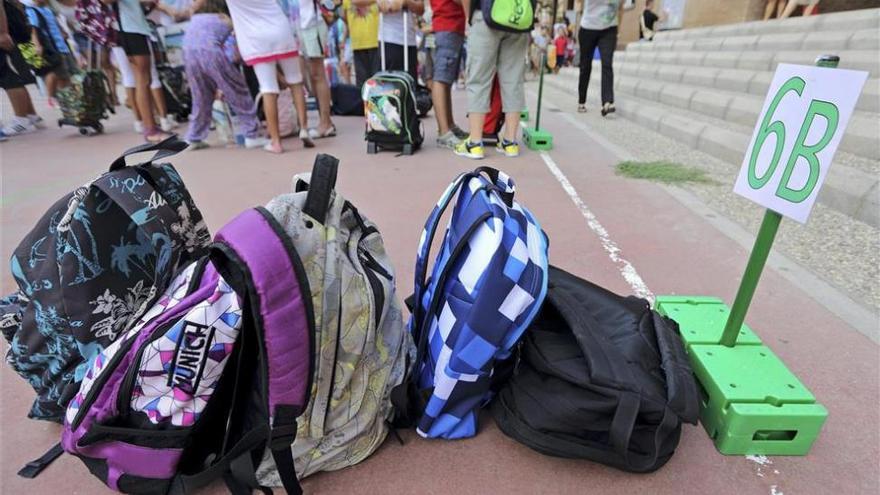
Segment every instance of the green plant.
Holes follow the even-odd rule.
[[[616,167],[616,174],[631,178],[650,180],[667,184],[688,183],[694,183],[713,184],[715,182],[706,176],[706,172],[698,168],[685,166],[679,163],[667,161],[639,162],[637,161],[626,161],[619,163]]]

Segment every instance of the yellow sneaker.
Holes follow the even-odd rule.
[[[508,141],[504,139],[498,141],[496,145],[496,151],[503,154],[508,157],[515,157],[519,156],[519,144],[515,141]]]
[[[466,139],[455,146],[454,151],[456,155],[478,160],[484,158],[484,151],[482,142],[478,143],[471,143],[470,139]]]

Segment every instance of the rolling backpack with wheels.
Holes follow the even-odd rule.
[[[104,72],[96,66],[97,62],[93,56],[92,41],[88,42],[88,64],[87,68],[72,75],[69,85],[57,91],[56,97],[63,117],[58,120],[59,127],[65,125],[78,127],[83,135],[88,133],[87,128],[91,128],[97,133],[103,133],[103,125],[100,121],[108,118],[108,112],[115,114],[115,110],[112,103],[110,85]]]
[[[492,405],[492,411],[498,426],[504,433],[537,451],[548,455],[591,460],[632,472],[651,472],[663,466],[672,456],[679,441],[682,422],[696,423],[699,411],[699,392],[676,323],[652,311],[647,301],[633,297],[622,297],[555,267],[551,267],[547,297],[540,312],[521,342],[512,376],[500,390]]]
[[[520,337],[537,313],[546,294],[548,242],[538,222],[527,209],[514,200],[515,187],[512,179],[502,172],[488,167],[480,167],[473,172],[460,175],[446,190],[428,218],[419,245],[409,328],[417,345],[417,354],[406,383],[395,390],[393,396],[400,426],[416,423],[418,433],[424,437],[454,439],[476,435],[479,409],[489,402],[497,364],[507,359]],[[429,253],[441,216],[457,193],[457,200],[431,274],[427,279]]]
[[[301,493],[290,450],[297,433],[297,418],[306,408],[312,383],[315,321],[303,264],[277,220],[263,208],[245,210],[217,233],[209,256],[193,263],[174,280],[160,300],[113,344],[100,353],[87,372],[80,389],[67,408],[61,442],[63,450],[80,458],[92,473],[114,490],[142,494],[188,493],[223,477],[232,493],[250,493],[247,476],[235,475],[268,452],[281,467],[282,479],[288,494]]]
[[[400,150],[405,156],[414,153],[421,145],[424,139],[420,122],[416,97],[417,83],[408,72],[409,59],[408,48],[408,31],[407,27],[409,12],[404,8],[403,15],[404,47],[404,71],[386,71],[385,66],[384,41],[380,41],[381,70],[366,81],[361,89],[361,94],[365,111],[367,151],[371,154],[383,149]],[[380,34],[384,28],[384,15],[379,13]]]
[[[37,397],[29,413],[29,417],[60,422],[67,404],[75,394],[91,360],[143,314],[166,288],[180,268],[203,255],[211,235],[181,178],[170,163],[154,163],[185,149],[187,143],[171,138],[160,143],[138,146],[127,151],[112,163],[109,171],[61,198],[47,211],[15,250],[11,258],[11,272],[20,290],[2,300],[0,308],[0,327],[10,346],[5,360],[36,390]],[[125,156],[146,151],[157,151],[150,160],[135,166],[126,166]]]
[[[407,364],[415,355],[412,340],[404,326],[395,287],[396,279],[377,226],[336,190],[337,162],[331,157],[320,154],[312,173],[295,176],[290,192],[275,198],[265,206],[283,227],[304,264],[315,313],[315,373],[309,406],[298,420],[299,428],[292,449],[297,473],[302,477],[318,472],[342,469],[364,460],[382,444],[389,430],[388,420],[392,419],[391,389],[403,381]],[[277,486],[281,484],[281,473],[271,456],[266,455],[257,470],[258,485]]]

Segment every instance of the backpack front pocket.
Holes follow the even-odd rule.
[[[126,373],[117,398],[117,410],[127,421],[158,429],[193,426],[216,390],[239,336],[242,318],[239,298],[225,282],[220,280],[216,292],[209,298],[193,307],[185,316],[159,330],[141,345],[133,363]]]

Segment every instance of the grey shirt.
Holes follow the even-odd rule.
[[[617,26],[619,22],[618,15],[621,0],[585,0],[583,14],[580,25],[582,28],[592,30],[603,30],[612,27]]]
[[[151,34],[151,30],[141,7],[139,0],[118,0],[120,30],[124,32],[144,35],[149,37]]]

